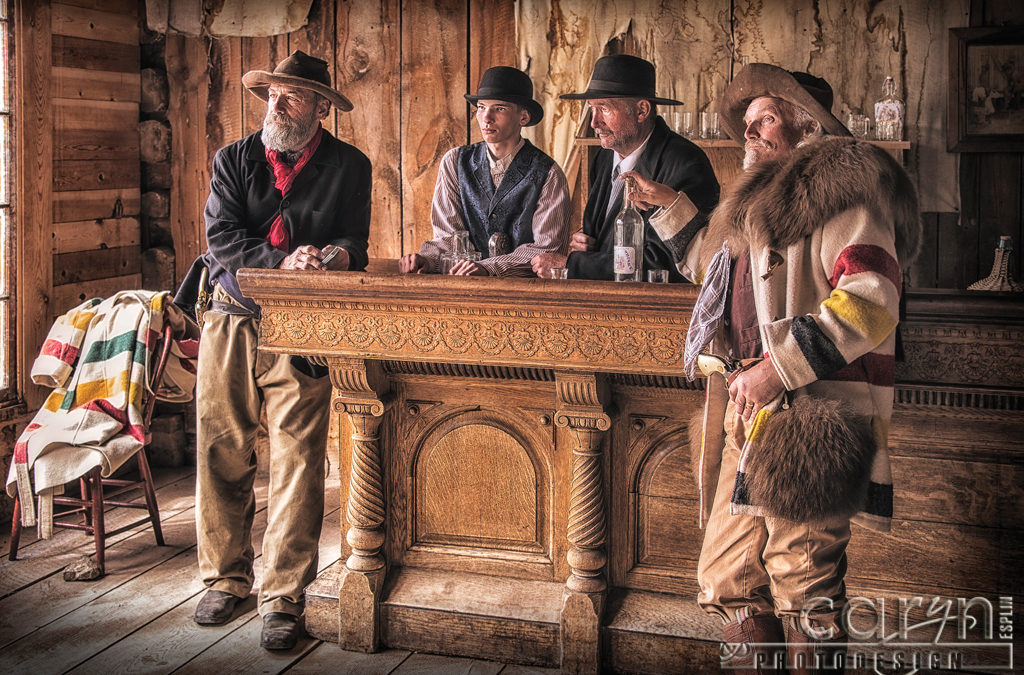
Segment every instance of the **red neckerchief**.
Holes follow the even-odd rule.
[[[295,179],[314,154],[321,140],[323,127],[319,127],[315,135],[303,150],[301,155],[293,167],[288,165],[281,157],[281,153],[265,147],[265,156],[272,166],[275,177],[275,186],[281,193],[283,197],[288,193]],[[290,239],[289,234],[284,225],[280,211],[271,226],[267,239],[273,246],[287,253],[289,249]]]

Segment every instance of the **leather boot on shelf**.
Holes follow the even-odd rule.
[[[723,668],[737,675],[755,675],[771,673],[785,673],[784,629],[781,620],[772,614],[760,614],[743,619],[726,623],[723,627],[728,652],[723,651]],[[724,655],[731,652],[733,657],[727,659]]]
[[[785,637],[787,645],[787,661],[790,675],[808,675],[812,673],[827,673],[831,675],[841,675],[845,672],[846,640],[845,634],[830,640],[821,640],[809,637],[794,627],[791,623],[787,622],[785,629]]]

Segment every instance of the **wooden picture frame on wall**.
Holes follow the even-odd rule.
[[[949,30],[949,78],[947,116],[947,149],[951,152],[1024,152],[1024,26],[1001,27],[955,28]]]

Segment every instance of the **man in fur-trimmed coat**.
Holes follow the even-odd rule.
[[[719,373],[708,367],[707,399],[699,435],[695,434],[701,522],[707,528],[698,567],[699,605],[723,619],[726,641],[732,645],[787,644],[789,673],[809,672],[837,666],[846,632],[840,615],[845,601],[844,575],[851,522],[887,532],[892,512],[892,484],[886,437],[893,405],[895,345],[902,272],[914,257],[921,236],[915,191],[906,173],[887,153],[868,143],[855,141],[831,113],[832,91],[825,80],[764,64],[750,64],[727,88],[720,111],[729,136],[745,142],[744,173],[712,216],[708,227],[676,261],[680,270],[695,269],[704,284],[689,331],[696,338],[702,320],[710,343],[688,339],[687,355],[692,361],[700,350],[723,357]],[[638,201],[667,207],[650,220],[663,239],[689,221],[686,199],[663,186],[638,179]],[[760,672],[755,659],[777,655],[738,647],[730,665],[747,672]]]

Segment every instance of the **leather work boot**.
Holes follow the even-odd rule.
[[[846,640],[845,635],[829,640],[821,640],[809,637],[797,629],[788,622],[786,626],[787,659],[790,675],[808,675],[812,673],[827,673],[835,675],[841,675],[845,672]]]
[[[197,605],[193,619],[196,624],[206,626],[222,625],[230,620],[237,605],[243,599],[229,593],[211,589],[203,597]]]
[[[742,620],[726,623],[723,627],[726,642],[733,645],[733,656],[727,660],[723,657],[723,671],[743,675],[758,675],[764,673],[785,673],[785,659],[783,623],[774,614],[759,614]]]
[[[302,629],[298,616],[280,612],[270,612],[263,617],[263,628],[261,634],[261,647],[270,650],[291,650],[296,644]]]

